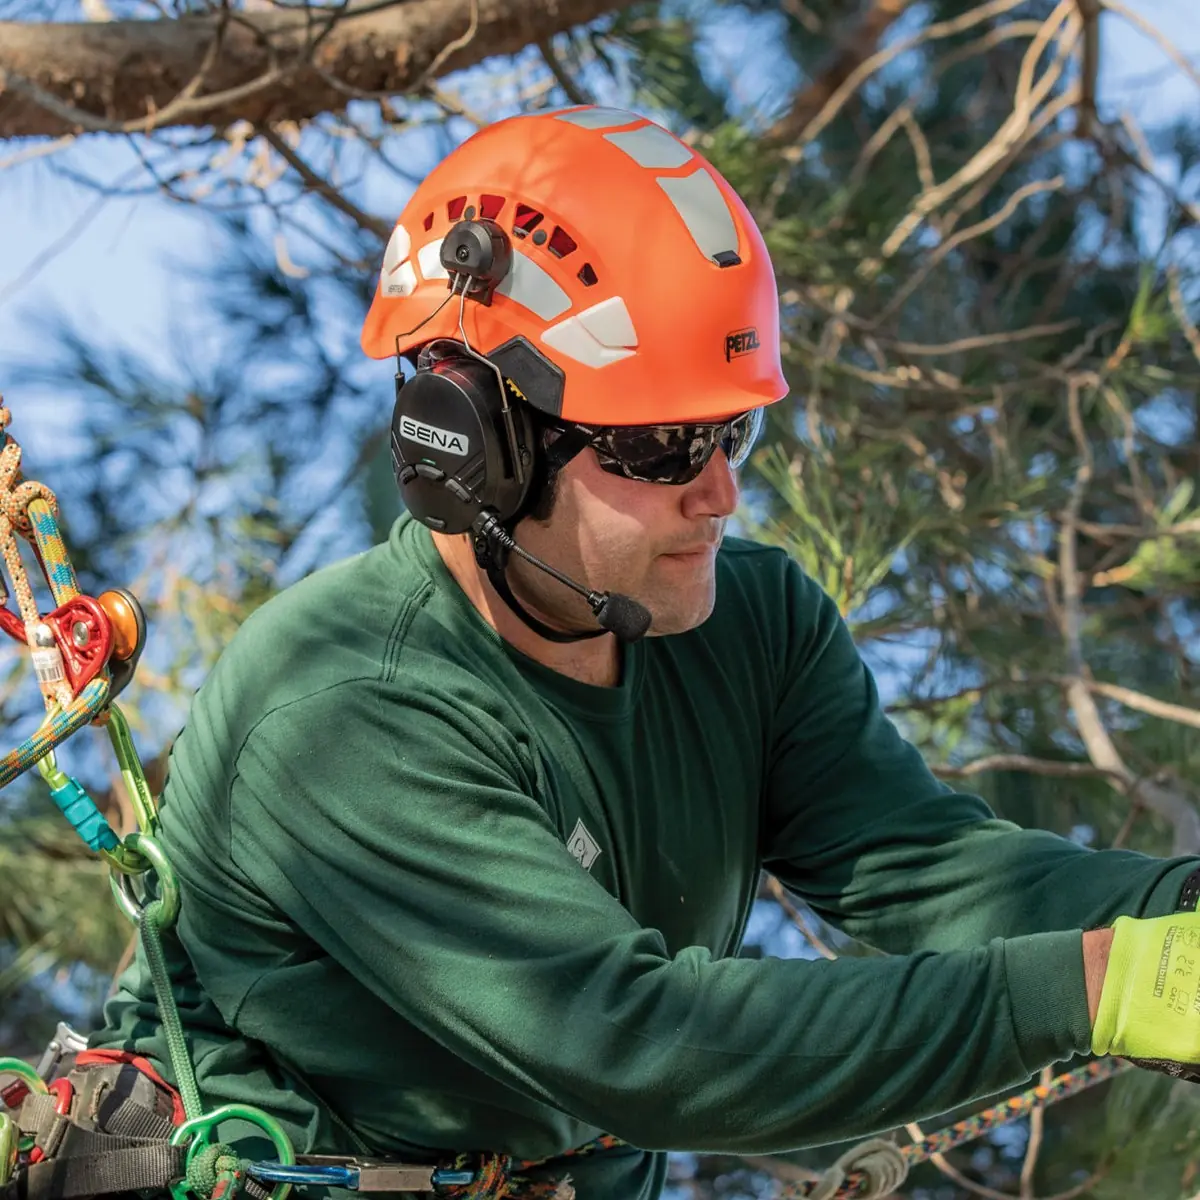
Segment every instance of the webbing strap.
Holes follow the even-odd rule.
[[[162,1191],[184,1174],[186,1147],[170,1147],[169,1139],[175,1126],[172,1119],[135,1100],[130,1092],[140,1089],[153,1104],[152,1083],[123,1065],[84,1068],[68,1076],[77,1085],[73,1118],[56,1111],[58,1096],[31,1094],[24,1099],[17,1113],[17,1124],[24,1136],[32,1136],[45,1158],[21,1169],[0,1196],[5,1200],[71,1200],[76,1197],[123,1193],[148,1188]]]
[[[21,1171],[4,1192],[4,1200],[76,1200],[81,1197],[148,1189],[163,1190],[184,1175],[186,1147],[175,1147],[164,1141],[143,1141],[92,1133],[77,1126],[69,1126],[56,1157],[32,1165]]]
[[[65,1120],[56,1111],[57,1096],[31,1093],[22,1102],[17,1113],[17,1124],[24,1136],[32,1136],[35,1140],[36,1145],[44,1149],[56,1123]]]
[[[124,1138],[141,1139],[168,1140],[174,1128],[172,1121],[168,1118],[149,1110],[138,1104],[128,1103],[121,1105],[104,1117],[104,1128],[106,1133]]]

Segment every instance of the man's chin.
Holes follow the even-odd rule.
[[[652,623],[647,636],[654,637],[668,636],[685,633],[697,628],[706,622],[713,613],[715,599],[711,590],[705,598],[689,605],[674,603],[648,604],[652,615]]]

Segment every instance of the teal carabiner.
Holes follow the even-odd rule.
[[[111,852],[119,846],[120,840],[83,786],[74,778],[67,775],[58,767],[55,754],[52,750],[36,764],[40,773],[50,789],[52,798],[57,806],[88,847],[96,852]]]
[[[274,1145],[281,1165],[288,1166],[295,1164],[295,1152],[289,1137],[280,1124],[266,1112],[245,1104],[231,1103],[219,1107],[211,1112],[188,1120],[176,1127],[170,1138],[171,1146],[180,1146],[193,1139],[187,1153],[185,1163],[189,1168],[196,1153],[212,1143],[212,1130],[221,1123],[233,1119],[240,1119],[256,1126],[268,1135]],[[173,1200],[189,1200],[190,1190],[186,1175],[184,1179],[170,1186]],[[279,1183],[272,1193],[271,1200],[285,1200],[291,1190],[291,1183]]]

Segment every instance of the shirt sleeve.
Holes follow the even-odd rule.
[[[866,943],[893,954],[951,950],[1046,931],[1100,927],[1121,915],[1150,916],[1174,911],[1184,879],[1197,865],[1196,859],[1161,859],[1127,851],[1092,851],[1047,831],[1022,828],[997,818],[979,797],[958,793],[934,777],[916,749],[905,741],[882,711],[875,684],[832,600],[793,564],[786,603],[790,618],[790,640],[780,678],[777,726],[768,778],[766,866],[828,921]]]
[[[301,930],[408,1021],[470,1064],[512,1088],[645,1149],[768,1152],[859,1136],[930,1115],[1030,1078],[1044,1064],[1086,1049],[1090,1031],[1070,998],[1084,991],[1079,934],[1043,934],[933,955],[823,962],[714,958],[698,947],[670,956],[658,931],[640,927],[622,905],[576,863],[540,803],[529,741],[498,716],[463,704],[451,691],[377,691],[354,685],[290,708],[249,740],[239,756],[231,838],[238,863]]]

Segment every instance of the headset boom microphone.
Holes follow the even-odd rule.
[[[627,643],[639,640],[648,632],[652,618],[649,610],[632,598],[623,594],[589,590],[522,548],[503,527],[493,513],[485,511],[474,522],[473,529],[477,536],[496,542],[505,550],[514,553],[586,599],[602,630],[610,632],[621,642]]]

